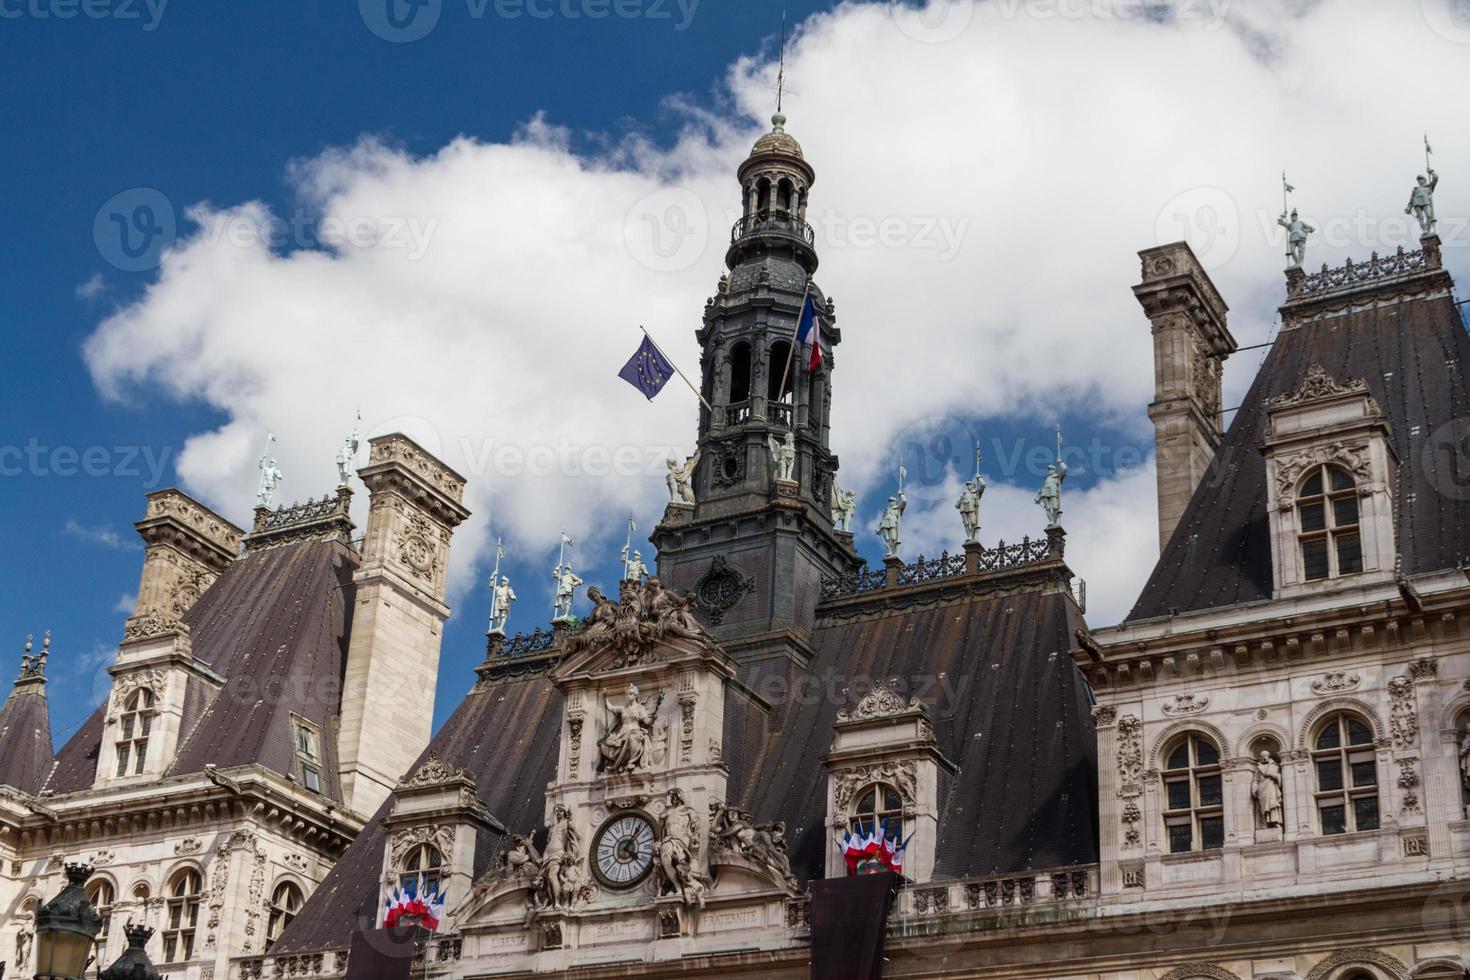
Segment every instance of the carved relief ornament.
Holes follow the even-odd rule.
[[[905,807],[916,805],[917,799],[917,766],[913,760],[884,762],[847,768],[834,772],[834,803],[837,813],[845,815],[849,814],[853,798],[860,789],[875,783],[886,783],[897,789]]]

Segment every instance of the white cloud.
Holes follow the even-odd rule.
[[[63,527],[63,533],[87,543],[116,550],[132,550],[141,548],[140,544],[119,534],[115,529],[107,525],[87,526],[74,519],[68,519]]]
[[[104,279],[100,273],[95,273],[85,281],[77,285],[75,292],[79,298],[90,300],[95,298],[102,293],[105,287]]]
[[[126,615],[130,615],[134,612],[137,602],[137,597],[135,594],[125,593],[120,596],[112,608],[112,612]]]
[[[1309,220],[1342,236],[1341,247],[1314,246],[1310,262],[1368,253],[1389,221],[1398,223],[1427,129],[1442,160],[1470,158],[1458,97],[1470,75],[1466,48],[1436,35],[1414,5],[1351,0],[1219,7],[1227,21],[1179,15],[1161,24],[1116,14],[1126,3],[1081,16],[1056,14],[1057,4],[939,4],[923,22],[882,3],[848,4],[805,21],[788,54],[787,71],[801,94],[789,103],[790,128],[819,172],[811,209],[824,264],[817,278],[836,300],[845,339],[837,354],[834,438],[848,485],[875,486],[892,436],[919,418],[1019,416],[1045,433],[1059,409],[1084,412],[1147,438],[1152,366],[1148,326],[1131,295],[1139,249],[1189,233],[1233,308],[1232,327],[1243,345],[1266,339],[1282,290],[1280,249],[1271,236],[1283,163]],[[230,421],[190,439],[177,465],[186,486],[238,520],[248,516],[263,431],[277,431],[286,498],[319,494],[334,485],[332,458],[358,404],[377,432],[402,427],[471,478],[468,502],[477,516],[458,538],[453,579],[462,589],[495,532],[519,550],[552,551],[561,526],[586,543],[620,541],[623,514],[657,514],[663,493],[662,456],[694,439],[693,396],[675,387],[650,405],[613,376],[647,325],[686,371],[698,366],[692,332],[717,277],[738,194],[733,174],[768,112],[774,65],[746,59],[726,73],[731,114],[684,105],[690,123],[672,147],[632,139],[601,156],[578,155],[563,132],[538,116],[506,144],[460,139],[422,159],[369,139],[290,166],[302,199],[334,227],[331,249],[283,253],[269,247],[271,215],[257,203],[190,211],[203,230],[178,242],[144,297],[102,322],[85,351],[99,388],[117,397],[140,385],[219,408]],[[1095,623],[1119,616],[1141,583],[1155,547],[1148,471],[1128,470],[1069,500],[1070,561],[1091,582]],[[995,486],[987,497],[989,541],[1039,527],[1029,489]],[[912,509],[911,552],[959,539],[931,522],[955,517],[943,500],[930,521]],[[1468,182],[1447,178],[1439,195],[1443,216],[1465,214]],[[1226,402],[1234,405],[1258,359],[1253,353],[1233,362]],[[620,447],[627,476],[608,472]]]

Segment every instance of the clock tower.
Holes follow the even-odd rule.
[[[832,381],[840,335],[833,303],[813,280],[818,264],[815,233],[805,219],[815,172],[779,112],[738,171],[743,206],[726,255],[727,272],[707,304],[700,329],[702,390],[709,407],[701,410],[691,489],[694,500],[672,500],[654,535],[660,576],[670,588],[693,593],[702,620],[737,661],[785,655],[805,664],[822,580],[852,571],[859,564],[850,532],[836,529],[833,517],[838,461],[830,448]],[[810,294],[816,319],[806,343],[795,342],[798,320]],[[812,358],[811,341],[820,346],[820,359]]]

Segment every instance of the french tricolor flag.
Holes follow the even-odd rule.
[[[401,924],[412,924],[403,920],[411,920],[431,931],[436,931],[444,914],[445,895],[442,884],[425,889],[425,894],[419,895],[419,880],[415,879],[403,884],[395,885],[385,901],[384,928],[392,928]]]
[[[796,334],[796,342],[802,344],[810,342],[811,350],[807,367],[810,374],[821,366],[823,358],[820,343],[820,334],[815,299],[809,286],[805,296]]]

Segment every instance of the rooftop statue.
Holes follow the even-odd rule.
[[[879,525],[876,532],[884,542],[886,549],[886,557],[897,557],[901,543],[901,519],[907,504],[903,488],[903,480],[906,475],[906,470],[901,464],[898,468],[899,478],[899,488],[896,496],[890,497],[881,516]]]
[[[1292,209],[1289,217],[1284,211],[1277,223],[1288,231],[1288,247],[1289,269],[1300,269],[1305,257],[1305,250],[1308,236],[1318,229],[1301,220],[1297,209]]]
[[[696,451],[688,457],[681,466],[674,457],[666,460],[667,470],[666,481],[672,502],[692,505],[697,503],[692,485],[693,474],[700,458],[700,452]]]
[[[844,490],[834,479],[832,484],[830,505],[832,522],[836,529],[851,532],[851,523],[856,511],[856,492]]]
[[[1418,175],[1417,181],[1405,210],[1405,214],[1412,214],[1421,227],[1422,235],[1427,236],[1435,233],[1436,223],[1434,200],[1434,194],[1439,181],[1436,171],[1431,168],[1427,170],[1428,176]]]
[[[960,514],[966,532],[965,543],[971,543],[977,540],[980,526],[979,515],[981,499],[987,486],[980,471],[981,463],[981,449],[976,445],[976,473],[973,480],[966,482],[955,505]]]
[[[358,424],[354,425],[352,432],[344,439],[343,445],[337,454],[336,461],[339,477],[339,488],[348,486],[352,465],[357,455],[360,445],[359,429],[361,418],[359,411],[358,418]]]
[[[276,440],[273,434],[268,433],[266,452],[262,456],[258,465],[261,474],[257,496],[257,506],[270,507],[276,487],[283,478],[283,474],[279,467],[276,459],[271,457],[269,452],[271,444]]]
[[[797,455],[794,434],[788,430],[783,441],[778,441],[774,435],[768,436],[768,442],[772,457],[776,480],[780,481],[791,482],[795,479],[794,474]]]
[[[501,576],[497,585],[492,578],[492,599],[490,623],[490,632],[504,634],[512,603],[518,598],[510,585],[508,576]]]
[[[571,616],[575,589],[583,584],[583,580],[574,573],[569,561],[554,566],[552,573],[555,585],[554,621],[565,620]]]

